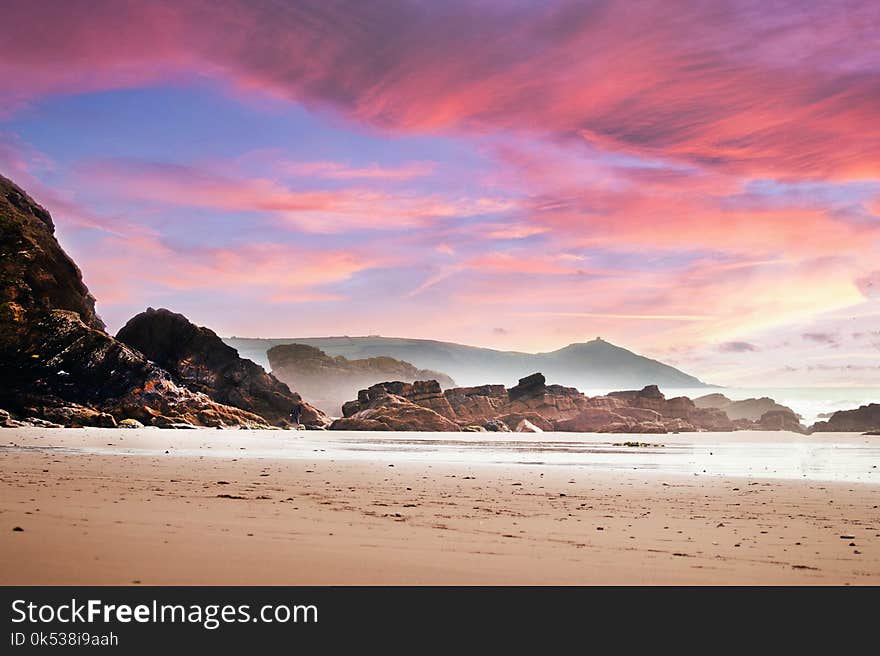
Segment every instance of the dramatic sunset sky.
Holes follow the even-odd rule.
[[[505,349],[550,350],[598,335],[716,383],[748,385],[877,384],[880,364],[880,1],[791,0],[613,2],[244,0],[3,0],[0,20],[0,169],[54,213],[61,243],[77,261],[111,331],[147,305],[169,307],[226,336],[382,335],[433,338]]]

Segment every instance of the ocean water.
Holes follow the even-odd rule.
[[[90,429],[79,432],[27,428],[5,430],[12,439],[10,445],[0,446],[0,453],[31,450],[71,455],[82,454],[156,458],[185,457],[224,460],[305,460],[311,463],[326,461],[360,461],[386,466],[393,464],[429,467],[443,463],[466,467],[534,467],[566,476],[588,475],[590,471],[621,472],[650,476],[696,476],[845,482],[880,485],[880,438],[849,433],[827,433],[805,436],[792,433],[751,431],[724,433],[691,433],[675,435],[609,435],[574,433],[419,433],[215,430],[171,431],[148,429],[126,431],[121,444],[116,429]],[[54,436],[60,438],[53,447],[46,443]]]
[[[809,425],[821,419],[820,414],[856,408],[869,403],[880,403],[880,384],[876,387],[825,387],[773,388],[744,388],[724,387],[700,389],[662,389],[663,393],[669,398],[676,396],[686,396],[693,398],[711,393],[721,393],[733,400],[740,400],[751,398],[769,397],[781,404],[789,407],[802,417],[802,424]]]

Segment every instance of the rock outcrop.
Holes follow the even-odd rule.
[[[543,375],[537,373],[523,378],[512,388],[495,385],[441,390],[436,381],[423,381],[410,384],[399,381],[380,383],[360,391],[357,400],[346,402],[343,407],[345,416],[365,418],[362,411],[379,407],[391,397],[397,410],[403,402],[429,409],[466,431],[483,430],[490,432],[518,431],[523,432],[552,431],[612,433],[654,433],[712,431],[730,431],[739,429],[804,431],[796,414],[787,409],[766,411],[755,421],[748,419],[731,420],[724,411],[713,407],[698,408],[688,397],[665,398],[657,386],[651,385],[639,390],[613,392],[605,396],[588,397],[573,388],[547,384]],[[333,428],[352,427],[352,422],[334,423]],[[398,421],[401,430],[420,430]]]
[[[490,385],[442,390],[438,382],[433,380],[410,383],[396,381],[379,383],[359,391],[357,400],[344,403],[342,409],[345,417],[351,417],[376,404],[389,395],[403,399],[415,405],[431,410],[463,429],[478,425],[488,431],[544,430],[554,430],[556,420],[574,416],[589,403],[587,397],[575,389],[547,384],[542,374],[538,373],[521,379],[517,385],[509,389],[501,385]],[[341,424],[333,424],[338,428]]]
[[[57,310],[68,310],[78,314],[84,325],[102,331],[105,327],[95,311],[95,300],[83,282],[79,268],[60,246],[54,235],[55,227],[49,212],[11,181],[0,175],[0,308],[7,319],[23,313],[36,313]],[[15,346],[6,340],[6,346]]]
[[[862,432],[876,434],[880,429],[880,403],[871,403],[852,410],[835,411],[826,421],[816,423],[810,428],[810,432]]]
[[[443,388],[454,387],[454,381],[443,373],[417,368],[407,362],[384,356],[350,360],[342,356],[331,357],[317,348],[301,344],[287,344],[271,347],[267,353],[273,375],[299,392],[313,404],[332,414],[340,415],[344,403],[357,395],[358,391],[382,381],[399,381],[410,383],[417,381],[434,380]]]
[[[769,397],[751,398],[737,401],[733,401],[720,393],[714,393],[696,398],[692,401],[698,409],[714,408],[724,411],[730,420],[735,421],[743,419],[760,422],[762,416],[769,412],[786,412],[794,414],[792,409],[778,403]]]
[[[263,418],[272,425],[284,427],[291,425],[294,415],[298,414],[300,424],[326,426],[331,422],[323,413],[304,403],[301,396],[252,361],[240,358],[236,350],[228,346],[210,329],[194,325],[185,316],[163,309],[149,308],[128,321],[116,334],[117,340],[139,351],[170,374],[176,383],[191,390],[202,392],[215,401],[253,413]]]
[[[228,425],[267,427],[259,415],[218,403],[204,394],[176,384],[170,375],[139,352],[107,335],[94,307],[95,301],[84,284],[79,269],[57,243],[50,214],[12,182],[0,176],[0,369],[4,373],[0,393],[0,406],[17,417],[73,425],[111,426],[128,417],[150,425],[182,423],[213,426]]]
[[[453,432],[461,430],[459,425],[430,409],[417,404],[401,396],[376,389],[370,393],[369,398],[360,404],[357,412],[336,420],[330,426],[331,430],[432,431],[443,432]]]
[[[19,322],[6,322],[6,328],[17,327],[16,353],[4,356],[3,361],[10,364],[10,382],[0,393],[0,405],[14,411],[20,416],[37,416],[53,421],[66,417],[65,425],[112,425],[105,415],[117,422],[126,418],[134,418],[148,425],[183,423],[206,426],[237,425],[256,428],[267,427],[265,420],[258,415],[215,402],[206,395],[178,385],[169,374],[137,351],[116,340],[101,330],[88,327],[74,311],[54,310],[35,316],[28,312]]]

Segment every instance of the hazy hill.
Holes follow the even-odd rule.
[[[490,383],[513,384],[522,377],[540,370],[551,383],[573,386],[583,390],[603,389],[612,390],[639,388],[652,383],[664,388],[699,388],[708,386],[698,379],[664,363],[644,357],[600,339],[570,345],[556,351],[535,354],[475,347],[441,341],[400,338],[387,338],[378,336],[344,337],[259,339],[253,338],[224,338],[225,342],[239,351],[240,355],[268,367],[267,349],[277,345],[296,343],[314,346],[333,356],[341,355],[349,359],[358,359],[387,356],[408,362],[419,368],[442,371],[452,377],[458,385],[466,386]]]

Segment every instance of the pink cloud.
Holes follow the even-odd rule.
[[[361,167],[353,167],[337,162],[324,161],[320,162],[290,162],[283,165],[283,170],[296,176],[347,180],[351,179],[393,181],[404,181],[428,175],[434,170],[434,164],[429,162],[411,162],[398,167],[388,167],[375,164]]]
[[[879,7],[868,0],[833,3],[774,2],[771,6],[745,1],[706,3],[690,0],[631,4],[562,2],[539,6],[452,2],[427,4],[340,2],[259,3],[231,0],[220,5],[199,0],[141,3],[18,2],[7,2],[0,55],[7,107],[41,95],[142,84],[187,72],[227,77],[244,90],[258,90],[337,112],[383,129],[418,132],[485,133],[505,129],[548,135],[558,139],[581,138],[606,150],[672,158],[700,166],[758,176],[853,179],[880,176],[877,68]]]
[[[129,161],[107,161],[81,165],[77,173],[77,180],[93,185],[98,181],[108,195],[178,206],[204,207],[217,210],[265,212],[276,216],[282,222],[305,232],[330,233],[354,229],[394,229],[428,225],[443,218],[488,214],[509,209],[512,205],[504,198],[451,196],[438,193],[392,192],[373,187],[352,187],[330,190],[296,188],[275,180],[238,174],[217,173],[209,169],[175,164]],[[297,184],[305,184],[309,180],[298,180]]]
[[[80,261],[86,264],[86,281],[99,300],[99,309],[110,313],[115,323],[123,320],[115,306],[155,304],[170,294],[185,293],[211,294],[221,306],[231,297],[243,294],[269,307],[276,304],[309,303],[346,300],[346,295],[328,289],[332,285],[349,280],[360,273],[376,267],[387,266],[392,262],[387,255],[369,254],[352,250],[313,249],[277,244],[255,243],[237,248],[176,249],[147,234],[136,234],[123,237],[109,236],[93,242],[80,252]]]

